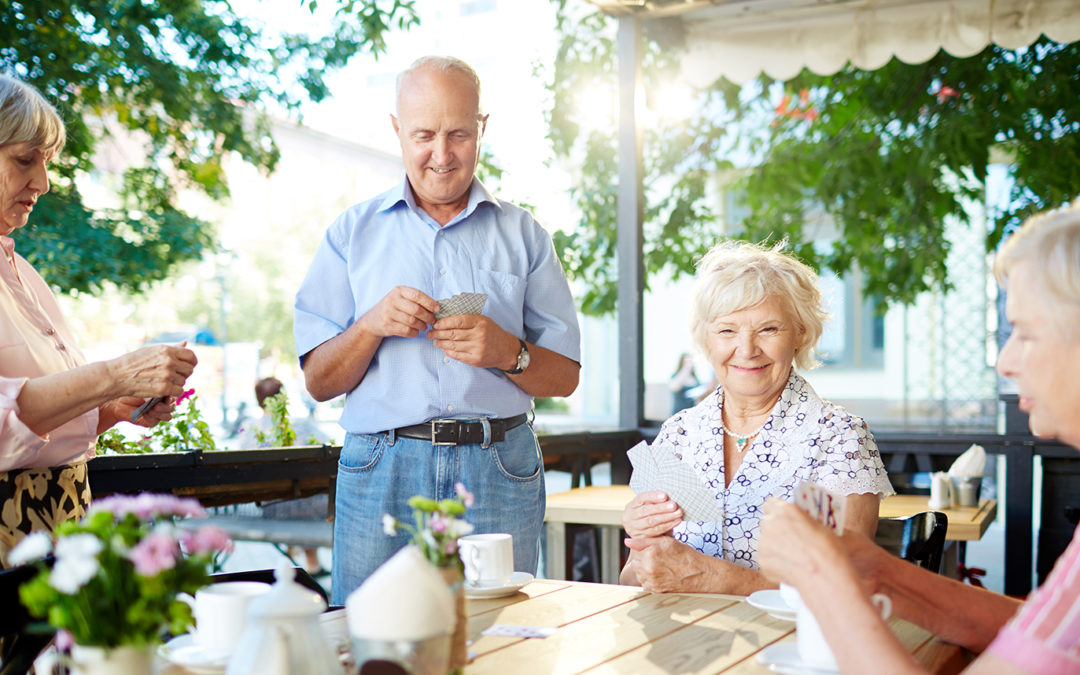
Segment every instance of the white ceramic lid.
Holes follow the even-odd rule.
[[[319,594],[306,588],[295,581],[296,569],[286,563],[276,569],[274,585],[269,590],[253,599],[248,610],[248,616],[270,618],[299,617],[317,615],[326,610],[326,603]]]

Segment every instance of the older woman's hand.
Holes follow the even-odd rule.
[[[131,416],[146,400],[136,397],[122,397],[109,402],[102,406],[102,422],[99,427],[109,428],[118,421],[131,421]],[[158,403],[145,412],[134,424],[147,428],[152,427],[161,422],[171,419],[176,406],[174,397],[168,397],[165,401]]]
[[[631,551],[631,558],[628,564],[633,566],[633,571],[637,582],[644,590],[657,593],[682,591],[689,592],[698,585],[698,579],[709,571],[700,564],[703,554],[671,537],[629,538],[623,541]]]
[[[653,490],[638,494],[625,506],[622,518],[623,528],[630,538],[657,537],[668,534],[682,521],[683,512],[663,491]]]
[[[105,363],[113,382],[112,390],[116,398],[127,396],[147,398],[154,397],[177,397],[181,394],[186,380],[192,373],[197,363],[197,359],[193,351],[182,346],[166,345],[153,345],[135,351]]]
[[[758,559],[762,572],[771,579],[798,587],[808,579],[823,573],[851,567],[851,562],[842,539],[814,520],[793,503],[771,498],[765,502],[758,549]],[[851,536],[861,536],[865,541],[866,537],[853,532]]]

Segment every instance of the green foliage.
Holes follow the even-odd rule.
[[[208,583],[208,572],[221,552],[232,549],[227,536],[216,528],[205,527],[194,533],[184,533],[171,524],[176,516],[205,514],[197,502],[164,495],[143,494],[136,497],[118,496],[99,501],[83,521],[68,521],[56,526],[55,562],[51,569],[42,563],[38,574],[19,588],[20,599],[32,615],[46,620],[52,627],[68,631],[79,645],[107,647],[149,645],[160,642],[164,633],[181,634],[193,623],[190,608],[176,597],[180,593],[192,594]],[[48,533],[40,532],[29,536],[11,552],[14,558],[27,561],[42,556],[52,548]]]
[[[384,32],[407,29],[419,21],[412,0],[336,0],[332,2],[299,1],[326,16],[326,35],[275,34],[256,19],[237,16],[228,0],[160,0],[156,2],[102,2],[91,0],[38,0],[0,2],[0,68],[40,88],[57,106],[68,127],[69,141],[53,167],[54,193],[39,202],[19,249],[52,284],[65,291],[92,291],[110,283],[136,292],[167,276],[177,263],[198,258],[214,241],[208,225],[176,207],[178,190],[195,188],[218,200],[228,195],[223,162],[233,152],[261,169],[272,171],[280,155],[270,134],[269,110],[297,111],[302,102],[323,100],[329,93],[324,79],[362,50],[378,55],[385,51]],[[131,135],[146,160],[126,172],[118,188],[124,203],[118,211],[95,212],[84,205],[73,179],[93,171],[98,142],[118,132]]]
[[[288,409],[288,397],[284,390],[264,400],[264,408],[271,417],[272,433],[268,434],[260,429],[254,429],[254,435],[260,446],[287,447],[295,445],[296,441],[296,436],[291,424]]]
[[[984,198],[991,149],[1004,151],[1013,185],[1006,207],[987,224],[987,249],[1030,214],[1075,199],[1080,186],[1080,45],[1052,43],[1044,38],[1029,48],[1012,51],[993,46],[965,60],[941,53],[926,63],[911,65],[894,60],[873,73],[848,68],[830,77],[805,72],[786,84],[763,78],[739,88],[723,80],[696,94],[696,111],[681,120],[650,119],[643,130],[645,277],[664,269],[673,279],[691,272],[696,257],[727,233],[713,211],[709,185],[737,163],[750,166],[733,185],[749,210],[738,236],[756,241],[788,239],[797,255],[815,266],[826,266],[841,276],[857,265],[863,272],[864,292],[888,302],[911,302],[921,291],[947,284],[945,220],[970,221],[965,207]],[[603,315],[614,310],[616,295],[616,120],[610,117],[590,132],[585,120],[597,110],[580,110],[583,92],[615,89],[614,24],[600,13],[579,16],[580,7],[561,0],[558,9],[559,49],[551,84],[550,137],[555,153],[580,170],[573,193],[582,217],[577,230],[553,237],[569,277],[584,281],[583,312]],[[680,52],[661,20],[644,24],[643,88],[656,100],[674,74]],[[808,223],[814,210],[822,210],[839,231],[823,239]]]
[[[458,552],[458,539],[472,532],[473,526],[462,518],[474,502],[474,495],[468,491],[462,483],[456,483],[455,488],[455,497],[438,501],[419,495],[409,498],[408,503],[413,510],[414,523],[401,522],[389,514],[383,516],[383,528],[386,536],[396,536],[399,528],[411,534],[412,542],[429,562],[438,567],[452,567],[462,568],[462,562]]]
[[[193,450],[212,451],[217,447],[208,425],[204,420],[197,404],[197,397],[192,389],[186,391],[179,397],[171,420],[161,422],[149,429],[146,434],[136,441],[129,441],[119,432],[114,429],[108,430],[98,437],[97,446],[98,451],[103,453],[130,454],[141,454],[155,452],[184,452]]]

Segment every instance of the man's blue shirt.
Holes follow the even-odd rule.
[[[474,177],[466,209],[443,227],[417,206],[407,180],[377,197],[349,208],[330,225],[297,296],[294,311],[294,338],[301,361],[309,351],[342,332],[399,284],[415,288],[439,301],[464,291],[488,294],[483,312],[507,332],[579,362],[580,334],[574,302],[550,237],[526,210],[496,199]],[[531,409],[531,397],[511,382],[501,370],[476,368],[448,358],[422,334],[414,338],[384,337],[361,383],[347,395],[340,424],[351,433],[374,433],[438,418],[509,417]]]

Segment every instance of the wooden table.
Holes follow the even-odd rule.
[[[748,674],[772,672],[756,658],[763,648],[780,641],[794,641],[794,623],[777,619],[751,607],[741,596],[702,594],[648,594],[635,587],[548,580],[537,580],[509,598],[468,600],[470,652],[475,655],[464,671],[469,675],[515,673],[536,674],[603,673],[705,673]],[[924,630],[903,620],[891,619],[890,626],[899,639],[931,673],[958,673],[967,662],[967,653],[959,647],[942,642]],[[540,640],[481,635],[482,631],[496,624],[556,628],[555,634]]]
[[[545,576],[552,579],[566,578],[566,548],[565,525],[571,523],[599,526],[601,536],[600,565],[601,581],[617,584],[621,546],[621,519],[623,508],[634,496],[632,489],[625,485],[585,487],[548,495],[545,518],[546,526]],[[944,509],[949,521],[946,539],[953,542],[977,541],[981,537],[997,514],[997,501],[983,499],[979,507]],[[879,515],[888,518],[906,517],[929,509],[926,496],[912,495],[893,495],[882,501]],[[950,545],[947,555],[946,571],[954,570],[958,554],[957,548]]]

